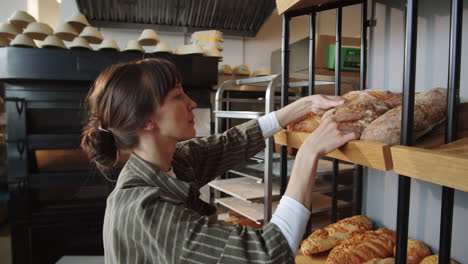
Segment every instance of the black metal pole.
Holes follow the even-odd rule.
[[[361,10],[362,14],[361,23],[361,47],[360,68],[360,90],[364,90],[366,89],[367,81],[367,29],[368,25],[367,16],[367,0],[364,0],[362,4],[362,8]]]
[[[288,99],[289,63],[289,27],[290,17],[283,13],[282,34],[282,62],[281,96],[281,107],[285,107],[288,103]],[[280,177],[280,195],[282,196],[285,192],[287,185],[287,146],[282,145],[280,148],[281,153],[280,160],[281,164]]]
[[[367,12],[368,5],[367,0],[364,0],[361,7],[361,46],[360,69],[360,90],[365,90],[367,86],[367,29],[368,25]],[[362,214],[362,201],[363,179],[363,165],[356,165],[356,171],[354,181],[355,186],[354,191],[354,214]]]
[[[342,8],[338,7],[336,10],[336,34],[335,57],[335,95],[341,95],[341,50],[342,28]],[[338,160],[334,159],[333,162],[333,167],[332,190],[332,212],[331,221],[335,223],[338,219],[338,208],[337,201],[338,185],[339,165]]]
[[[413,124],[414,104],[415,82],[416,51],[417,43],[417,26],[418,4],[418,0],[407,0],[406,19],[405,54],[404,68],[403,99],[403,107],[401,129],[401,145],[413,145]],[[399,177],[398,201],[397,220],[397,235],[396,258],[396,263],[406,263],[407,253],[408,226],[409,218],[410,196],[411,178],[401,175]]]
[[[309,46],[309,78],[308,95],[313,95],[315,92],[315,45],[316,37],[315,39],[316,23],[316,13],[311,13],[310,16],[310,25]]]
[[[448,90],[447,117],[445,144],[457,140],[457,127],[458,115],[456,110],[459,102],[460,74],[461,49],[462,33],[462,24],[463,4],[463,0],[452,0],[451,4],[451,26],[450,39],[449,62]],[[454,190],[455,189],[443,186],[442,193],[441,219],[439,249],[440,253],[439,264],[450,264],[452,232],[453,218],[454,196]]]

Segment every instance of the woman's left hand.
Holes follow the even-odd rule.
[[[302,100],[304,100],[309,103],[311,107],[310,111],[315,113],[319,115],[323,115],[326,111],[332,108],[334,108],[346,102],[346,101],[347,100],[340,96],[318,95],[311,95],[313,96],[308,96],[301,99]]]

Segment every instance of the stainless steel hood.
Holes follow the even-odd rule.
[[[152,28],[160,32],[180,32],[189,33],[199,30],[216,29],[222,31],[224,35],[254,37],[257,33],[265,21],[272,13],[275,8],[275,0],[76,0],[79,11],[85,15],[93,26],[101,27],[142,29],[147,28]]]

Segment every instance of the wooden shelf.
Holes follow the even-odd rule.
[[[243,178],[238,178],[219,180],[210,181],[209,186],[230,195],[245,201],[251,201],[260,199],[264,198],[264,183],[259,183],[255,180],[250,178]],[[332,186],[330,182],[325,181],[321,180],[317,180],[315,185],[314,192],[319,194],[324,193],[331,192]],[[274,179],[272,189],[272,199],[278,198],[280,194],[280,188],[279,179]],[[338,188],[339,191],[346,189],[346,186],[342,185],[339,185]]]
[[[257,223],[261,222],[264,218],[263,214],[264,210],[264,204],[257,202],[247,202],[243,200],[239,199],[235,197],[228,197],[226,198],[220,198],[216,199],[216,203],[218,203],[224,206],[229,209],[234,211]],[[322,194],[312,194],[313,198],[312,213],[317,213],[325,211],[330,209],[332,200],[330,197]],[[279,201],[272,202],[272,212],[275,211]],[[349,203],[345,201],[338,200],[338,206],[343,206]]]
[[[286,12],[308,8],[315,7],[320,7],[324,5],[329,5],[331,9],[331,7],[337,7],[343,5],[343,6],[355,3],[359,3],[361,1],[354,1],[332,0],[276,0],[277,10],[280,15]],[[347,2],[352,2],[350,3],[345,3]],[[343,4],[341,3],[346,2]]]
[[[395,146],[390,149],[393,157],[394,169],[396,173],[437,184],[468,192],[468,137],[465,137],[449,144],[443,145],[429,149],[418,147]]]
[[[355,140],[349,142],[342,147],[328,154],[327,156],[333,158],[349,162],[384,171],[391,170],[393,167],[391,155],[390,146],[386,144],[368,141]],[[311,133],[283,130],[274,135],[275,143],[292,147],[299,148],[308,136]]]

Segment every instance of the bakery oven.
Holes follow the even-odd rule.
[[[0,79],[5,90],[5,107],[7,118],[7,175],[9,196],[8,215],[11,231],[13,263],[54,263],[64,255],[103,255],[102,227],[107,195],[112,191],[120,169],[109,170],[106,178],[94,167],[90,164],[86,156],[79,148],[81,129],[84,121],[88,119],[83,108],[83,101],[92,82],[101,71],[111,64],[145,57],[156,57],[156,54],[147,54],[78,50],[53,50],[6,47],[0,49],[0,58],[4,58],[4,63],[0,64]],[[210,108],[209,95],[211,88],[217,81],[217,60],[214,58],[190,55],[162,55],[176,64],[181,71],[184,85],[199,106]]]

